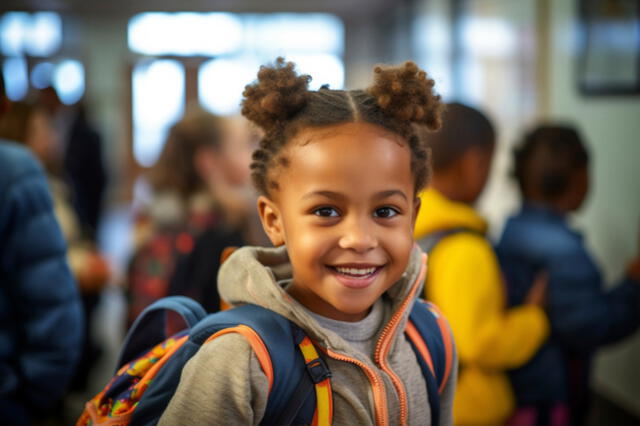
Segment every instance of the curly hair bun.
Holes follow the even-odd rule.
[[[245,87],[242,104],[242,114],[248,119],[253,122],[267,132],[294,116],[306,105],[308,97],[308,84],[311,79],[310,75],[297,75],[293,62],[285,62],[284,58],[278,57],[273,66],[262,66],[259,71],[257,81]]]
[[[426,72],[422,70],[413,62],[408,61],[404,65],[393,67],[386,67],[378,66],[374,68],[374,84],[366,90],[375,98],[378,105],[385,113],[399,120],[407,121],[426,126],[429,130],[436,130],[441,126],[440,113],[441,107],[440,96],[434,93],[433,88],[435,83],[433,79],[428,78]]]

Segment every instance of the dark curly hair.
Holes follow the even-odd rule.
[[[587,167],[589,160],[589,154],[577,130],[573,126],[557,124],[545,124],[537,127],[528,132],[514,152],[514,166],[513,174],[525,199],[529,197],[532,192],[537,192],[545,199],[550,201],[563,194],[569,187],[571,175],[576,170]]]
[[[459,160],[461,156],[471,148],[478,147],[484,150],[493,149],[495,143],[496,135],[493,125],[484,113],[479,110],[460,103],[448,103],[444,108],[442,116],[443,124],[441,129],[436,133],[429,136],[429,144],[431,148],[433,169],[437,172],[446,169]]]
[[[377,125],[403,137],[411,151],[411,166],[415,181],[416,193],[426,185],[429,177],[429,151],[423,138],[419,136],[425,129],[436,130],[440,127],[440,97],[433,92],[434,81],[412,61],[396,67],[374,67],[374,84],[366,90],[332,90],[325,86],[316,92],[308,90],[310,76],[297,74],[293,63],[278,58],[274,65],[260,67],[257,81],[247,86],[243,94],[242,114],[265,131],[259,147],[254,153],[251,166],[253,182],[261,193],[266,195],[278,186],[270,171],[279,166],[286,166],[287,160],[280,156],[281,151],[297,132],[306,127],[323,127],[352,122],[364,122]]]

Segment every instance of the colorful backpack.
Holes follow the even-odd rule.
[[[273,425],[307,424],[328,425],[332,423],[332,411],[331,373],[311,341],[300,328],[281,315],[256,305],[247,305],[208,315],[197,302],[182,296],[172,296],[158,301],[147,308],[135,322],[125,341],[118,364],[122,366],[104,389],[86,404],[76,426],[95,425],[156,425],[178,386],[182,368],[203,344],[227,333],[240,333],[250,343],[269,382],[269,394],[262,424]],[[405,332],[415,352],[426,381],[433,424],[439,423],[439,397],[447,383],[452,368],[453,350],[449,332],[444,319],[433,305],[423,301],[415,303]],[[187,326],[174,335],[168,328],[175,327],[176,321],[172,314],[178,314]]]
[[[147,306],[160,299],[169,295],[169,282],[175,268],[176,259],[180,256],[190,253],[194,245],[195,233],[190,230],[177,227],[159,230],[134,253],[128,266],[127,275],[127,295],[128,303],[127,324],[131,325]]]
[[[131,325],[147,306],[160,299],[170,295],[170,282],[176,268],[178,259],[187,256],[193,251],[197,238],[206,230],[215,226],[219,220],[215,212],[207,212],[190,213],[186,224],[173,224],[155,225],[151,219],[143,214],[136,218],[136,227],[144,229],[150,227],[150,235],[135,251],[128,266],[126,275],[128,308],[127,317],[127,326]]]

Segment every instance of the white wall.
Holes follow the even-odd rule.
[[[576,77],[576,35],[577,1],[550,1],[551,21],[551,42],[548,73],[550,109],[550,117],[572,120],[580,127],[591,148],[592,160],[592,189],[585,207],[576,220],[587,235],[587,241],[610,283],[620,276],[628,260],[640,251],[640,125],[640,96],[626,97],[584,97],[578,92]],[[631,339],[602,351],[598,357],[594,385],[598,389],[640,415],[640,333],[636,333]]]

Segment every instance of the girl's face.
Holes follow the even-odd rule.
[[[293,271],[293,282],[288,292],[310,310],[326,317],[346,321],[356,321],[365,317],[373,303],[400,278],[407,266],[413,244],[413,226],[420,202],[414,195],[414,178],[410,168],[411,155],[407,144],[397,136],[379,127],[364,123],[349,123],[325,128],[310,128],[302,130],[288,145],[282,153],[286,159],[274,174],[278,185],[271,198],[260,197],[258,204],[262,221],[266,231],[274,245],[286,244]]]

